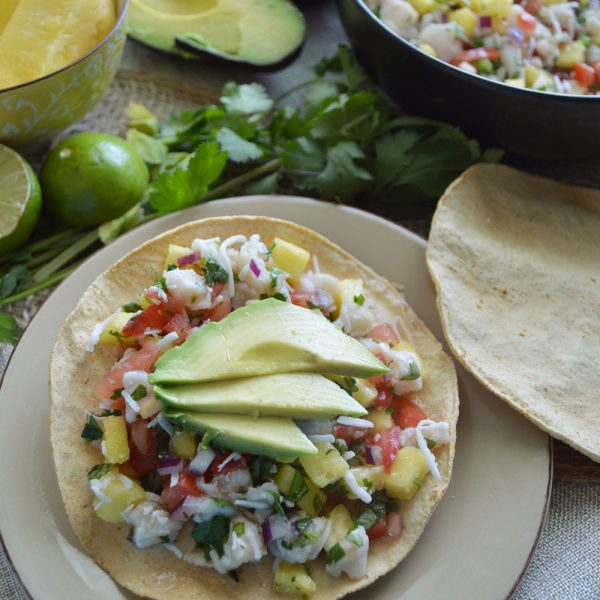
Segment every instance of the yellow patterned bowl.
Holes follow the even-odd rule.
[[[0,142],[20,150],[33,150],[38,149],[49,143],[58,133],[81,118],[97,103],[113,79],[119,66],[126,39],[126,16],[130,0],[115,0],[117,7],[117,20],[109,34],[94,48],[73,63],[55,72],[24,84],[5,89],[0,89]]]

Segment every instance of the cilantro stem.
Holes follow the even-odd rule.
[[[12,303],[26,298],[31,295],[44,290],[60,282],[79,266],[85,259],[83,259],[57,272],[51,277],[37,284],[19,292],[18,293],[0,300],[0,307],[8,305]]]
[[[281,164],[279,159],[274,159],[230,180],[223,184],[209,191],[198,199],[197,204],[203,202],[223,197],[226,194],[262,176],[270,174],[276,171],[280,168]]]
[[[317,83],[326,82],[332,83],[337,86],[340,83],[332,79],[327,79],[322,77],[319,77],[300,83],[287,90],[275,98],[273,102],[274,105],[278,105],[282,100],[288,97],[298,91],[306,87],[312,86]]]
[[[20,255],[27,252],[34,254],[38,252],[47,250],[47,249],[58,245],[60,246],[65,245],[70,242],[72,237],[76,237],[80,230],[70,228],[61,231],[53,235],[18,249],[18,250],[0,258],[0,262],[9,262]]]
[[[99,239],[98,229],[94,229],[81,238],[76,242],[65,249],[53,259],[33,274],[33,282],[41,282],[45,280],[70,261],[93,244]]]
[[[33,257],[26,263],[26,267],[30,269],[37,266],[42,264],[48,260],[53,258],[62,251],[62,246],[57,247],[48,249],[40,253]]]

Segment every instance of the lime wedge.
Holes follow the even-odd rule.
[[[41,208],[41,189],[35,173],[29,164],[16,152],[4,145],[0,145],[0,188],[2,192],[0,196],[0,256],[5,255],[25,243],[31,234],[38,220]]]

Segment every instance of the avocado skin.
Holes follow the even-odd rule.
[[[206,324],[183,344],[168,351],[156,363],[156,369],[149,379],[152,384],[206,382],[280,373],[330,373],[362,378],[388,373],[388,368],[379,361],[358,341],[345,334],[319,313],[271,298],[252,303],[236,310],[220,322]]]
[[[285,0],[216,0],[203,8],[199,7],[197,15],[180,15],[173,0],[162,0],[158,7],[148,8],[142,0],[132,0],[129,12],[129,36],[137,41],[156,49],[180,55],[185,58],[207,58],[249,65],[261,69],[280,68],[291,61],[297,56],[305,38],[306,27],[303,15],[292,2]],[[243,29],[240,40],[236,40],[233,32],[239,28]],[[229,27],[224,27],[223,14],[227,14],[230,20]],[[233,47],[237,41],[240,45],[234,51]]]
[[[254,418],[243,415],[232,415],[212,414],[166,408],[163,412],[168,419],[186,428],[199,433],[211,433],[216,436],[211,440],[211,444],[242,453],[247,453],[266,456],[281,462],[291,462],[300,456],[313,455],[319,453],[317,449],[291,419],[276,417],[266,417]]]

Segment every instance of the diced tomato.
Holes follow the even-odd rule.
[[[106,405],[108,410],[118,410],[122,412],[123,414],[125,411],[125,401],[123,397],[119,395],[119,397]]]
[[[419,422],[428,418],[424,411],[413,402],[406,398],[398,398],[395,402],[393,417],[394,422],[403,429],[417,426]]]
[[[386,517],[382,517],[377,523],[367,530],[367,534],[370,540],[373,540],[385,536],[387,533],[387,528]]]
[[[573,68],[575,78],[580,85],[587,88],[594,84],[596,80],[596,72],[595,68],[585,63],[575,64]]]
[[[130,453],[129,464],[135,472],[137,477],[142,477],[157,468],[158,462],[156,455],[150,454],[145,454],[140,452],[134,444],[130,449]]]
[[[142,477],[159,466],[157,457],[158,445],[155,430],[147,428],[147,420],[138,419],[130,425],[130,457],[129,462],[131,466],[135,471],[138,477]]]
[[[226,464],[222,465],[225,461],[233,452],[227,451],[221,452],[217,450],[216,455],[207,471],[208,475],[212,477],[219,475],[223,475],[235,470],[246,467],[246,463],[243,457],[239,459],[229,460]]]
[[[105,375],[97,385],[96,390],[97,397],[102,400],[110,398],[115,390],[123,387],[123,376],[125,372],[137,370],[149,371],[158,357],[160,350],[158,344],[152,341],[147,341],[142,348],[131,353],[126,359],[119,362]]]
[[[184,342],[191,328],[190,320],[187,314],[184,310],[182,313],[175,314],[166,324],[163,329],[164,333],[176,332],[180,338],[174,343],[179,344]]]
[[[335,425],[333,434],[335,438],[344,440],[348,445],[353,442],[362,442],[368,437],[368,430],[363,428],[359,428],[347,425],[343,425],[336,423]]]
[[[487,48],[482,47],[478,48],[473,48],[462,52],[450,61],[453,65],[457,66],[462,62],[470,63],[484,59],[495,60],[500,57],[500,50],[495,48]]]
[[[374,402],[373,407],[376,409],[382,410],[390,407],[392,403],[394,397],[392,389],[386,385],[382,386],[377,386],[378,394]]]
[[[149,420],[137,419],[130,426],[130,436],[131,440],[140,453],[146,454],[150,454],[150,449],[153,445],[156,451],[156,437],[155,430],[147,427],[148,421]]]
[[[211,297],[212,301],[214,302],[218,296],[222,293],[226,286],[226,284],[222,283],[215,283],[213,286],[213,291]]]
[[[395,426],[373,435],[372,442],[380,447],[382,451],[383,463],[386,471],[389,471],[400,446],[400,438],[401,428],[396,426]]]
[[[387,534],[389,536],[395,537],[400,535],[402,531],[402,519],[400,514],[395,512],[391,512],[386,516]]]
[[[181,489],[186,495],[201,496],[205,494],[197,487],[196,482],[196,478],[197,477],[186,471],[183,471],[179,476],[177,487]]]
[[[537,23],[537,19],[533,16],[527,12],[525,12],[518,16],[517,21],[517,25],[522,32],[528,36],[530,36],[534,33]]]
[[[375,341],[388,343],[390,346],[394,346],[400,341],[398,337],[391,326],[391,325],[384,323],[378,325],[374,327],[368,332],[367,336]]]
[[[145,331],[149,329],[162,331],[173,315],[165,303],[151,305],[145,309],[139,314],[130,319],[123,328],[122,332],[125,337],[137,337],[143,335]]]
[[[172,487],[168,487],[168,485],[164,487],[160,496],[160,504],[164,505],[170,512],[174,510],[177,506],[185,497],[187,495],[182,488],[177,485]]]
[[[537,15],[544,3],[543,0],[526,0],[522,6],[528,13],[533,15]]]
[[[209,319],[213,322],[217,322],[223,319],[228,315],[229,315],[232,309],[231,302],[230,298],[224,298],[222,302],[218,304],[212,309],[203,311],[203,319]]]
[[[599,83],[600,81],[600,62],[597,62],[592,65],[595,71],[596,77]]]

